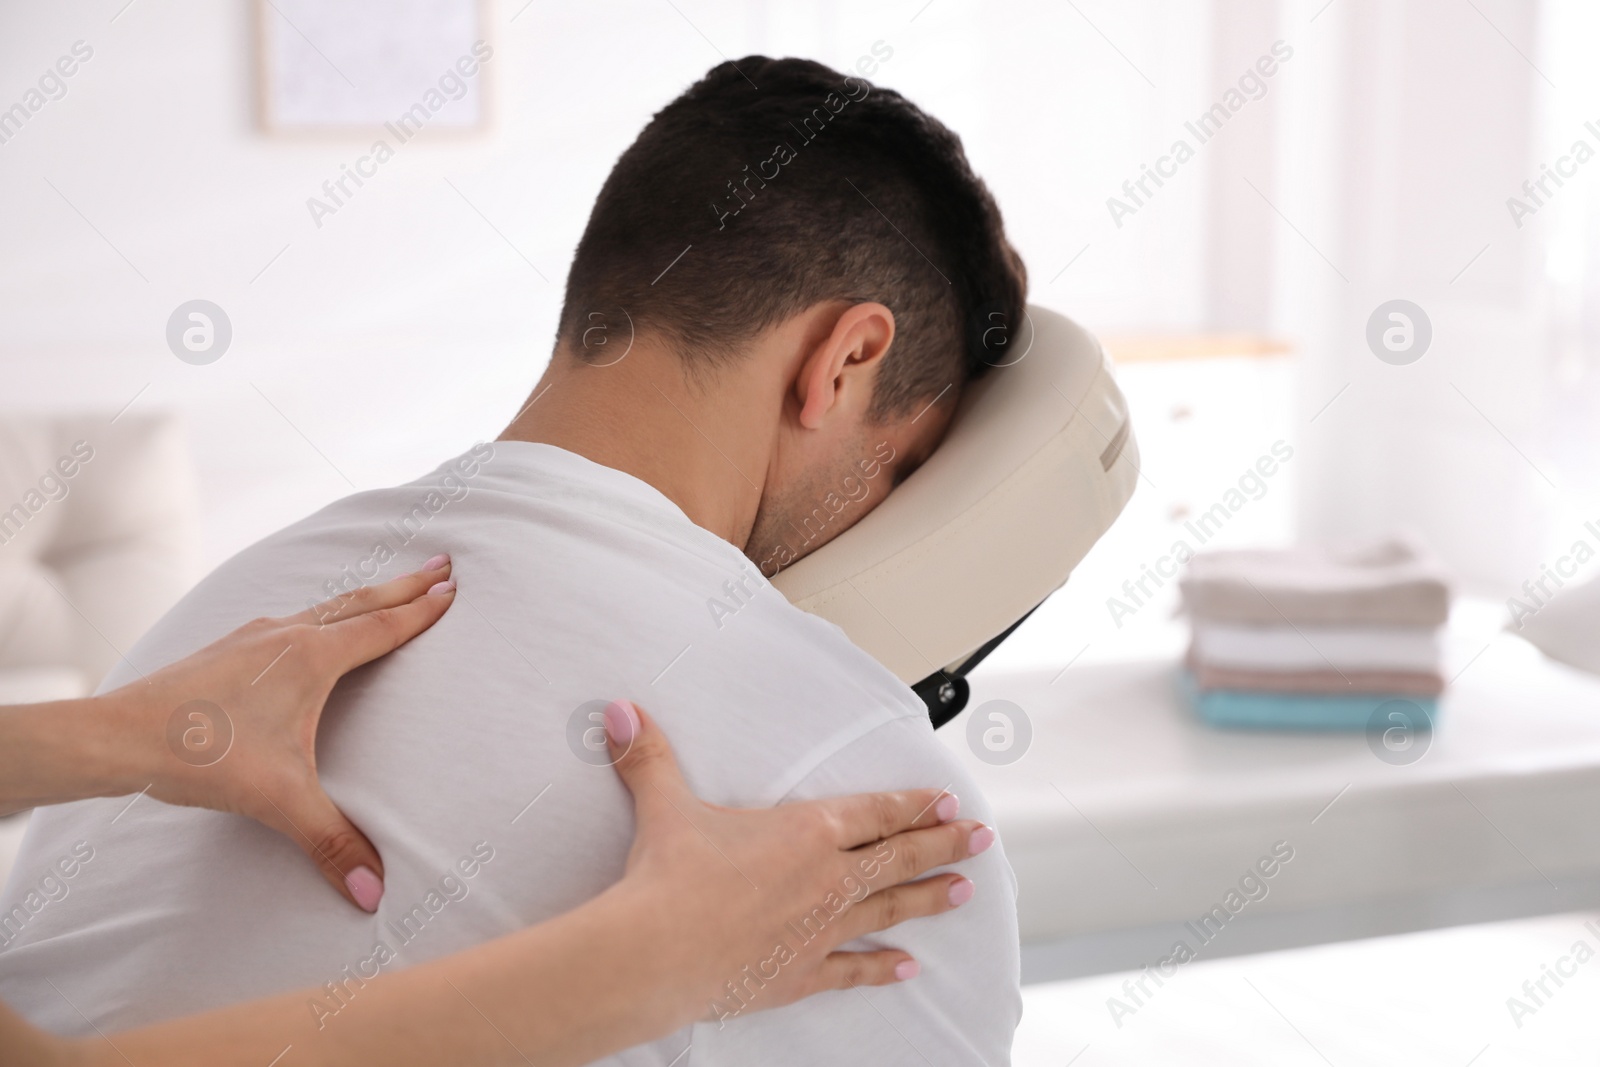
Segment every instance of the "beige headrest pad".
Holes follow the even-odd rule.
[[[876,509],[835,539],[773,577],[772,582],[792,603],[839,625],[852,640],[909,685],[965,658],[1026,614],[1060,586],[1123,509],[1137,482],[1137,451],[1125,404],[1102,348],[1092,335],[1058,313],[1030,305],[1031,339],[1025,326],[1015,362],[993,368],[967,390],[943,444]]]

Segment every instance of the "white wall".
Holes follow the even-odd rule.
[[[0,109],[81,39],[95,54],[0,152],[5,255],[0,258],[0,347],[8,406],[63,408],[177,407],[189,415],[209,513],[208,562],[348,490],[410,477],[505,424],[546,361],[569,257],[609,165],[654,111],[726,54],[802,54],[845,68],[880,39],[895,50],[877,80],[902,90],[963,134],[976,167],[993,185],[1033,274],[1035,297],[1102,329],[1190,326],[1204,317],[1201,256],[1203,175],[1196,173],[1120,231],[1111,226],[1102,201],[1155,154],[1203,92],[1207,6],[1082,0],[1076,5],[938,0],[863,4],[645,0],[583,5],[505,0],[491,6],[496,130],[475,140],[407,144],[337,214],[315,227],[305,201],[367,148],[367,139],[266,137],[255,129],[252,100],[253,4],[237,0],[101,0],[0,6]],[[235,327],[232,349],[215,365],[190,367],[167,352],[163,327],[174,307],[196,297],[221,304]]]
[[[1503,204],[1592,99],[1578,0],[1335,0],[1139,2],[642,0],[574,5],[491,2],[496,127],[484,137],[410,144],[319,230],[305,201],[367,147],[365,139],[264,137],[253,122],[253,1],[99,0],[0,6],[0,109],[19,99],[39,73],[83,39],[95,55],[0,153],[5,254],[0,260],[0,351],[10,407],[178,407],[190,418],[208,510],[207,562],[348,490],[407,478],[503,425],[545,363],[570,253],[609,165],[650,114],[725,54],[802,54],[846,68],[880,40],[895,52],[877,75],[953,125],[996,192],[1032,274],[1033,297],[1103,332],[1215,329],[1277,331],[1300,344],[1298,530],[1307,538],[1355,540],[1409,525],[1434,543],[1473,585],[1515,588],[1589,505],[1578,478],[1596,443],[1577,397],[1598,395],[1588,345],[1599,243],[1594,181],[1518,231]],[[1133,215],[1114,225],[1106,205],[1279,38],[1296,50],[1253,101]],[[1410,368],[1379,364],[1362,340],[1367,314],[1392,296],[1422,303],[1436,329],[1432,352]],[[162,329],[173,307],[200,296],[223,305],[236,328],[233,349],[213,366],[188,367],[167,352]]]

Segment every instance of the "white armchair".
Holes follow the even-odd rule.
[[[82,696],[92,691],[116,659],[189,588],[198,575],[198,498],[193,465],[180,424],[173,416],[99,413],[68,416],[0,414],[0,703],[44,701]],[[26,824],[26,814],[0,819],[0,882],[7,876]]]
[[[198,560],[198,504],[194,469],[180,424],[173,416],[99,413],[67,416],[0,414],[0,702],[67,698],[91,692],[118,657],[193,583]]]

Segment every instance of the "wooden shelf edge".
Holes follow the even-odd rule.
[[[1115,361],[1121,363],[1154,362],[1229,357],[1270,358],[1291,355],[1296,351],[1294,344],[1286,339],[1243,333],[1219,333],[1215,334],[1141,334],[1113,335],[1102,338],[1102,343]]]

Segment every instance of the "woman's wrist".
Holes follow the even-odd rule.
[[[0,1002],[0,1050],[6,1054],[6,1063],[28,1064],[32,1067],[78,1067],[86,1062],[83,1043],[49,1034],[32,1026],[5,1005]]]
[[[409,1067],[438,1062],[473,1063],[504,1062],[507,1042],[526,1059],[545,1067],[575,1067],[675,1032],[704,1015],[705,966],[682,971],[683,963],[712,931],[698,917],[687,922],[659,894],[660,884],[631,876],[570,912],[445,958],[377,977],[363,989],[358,1009],[324,1027],[305,1010],[306,990],[117,1034],[114,1048],[102,1038],[47,1043],[49,1067],[124,1067],[125,1062],[214,1067],[259,1067],[289,1043],[298,1062],[313,1067],[375,1062]]]
[[[95,783],[100,796],[121,796],[150,788],[163,776],[174,757],[167,747],[164,718],[155,698],[156,689],[146,682],[137,681],[91,699],[87,719],[99,732],[102,743],[97,746]]]
[[[710,999],[705,981],[695,973],[706,930],[695,927],[694,920],[674,908],[676,888],[657,885],[632,873],[565,917],[582,931],[584,973],[578,986],[591,992],[596,1008],[615,1017],[595,1022],[641,1035],[640,1042],[675,1030],[703,1018]]]
[[[742,955],[739,948],[756,940],[748,930],[735,939],[724,886],[717,886],[714,879],[701,880],[700,891],[691,889],[683,871],[643,873],[637,869],[578,910],[592,909],[602,932],[593,936],[587,956],[602,978],[625,991],[635,1017],[625,1023],[658,1035],[716,1017],[718,1006],[727,1002],[773,952],[772,943],[755,955]],[[757,893],[740,880],[735,891]]]
[[[153,722],[151,710],[130,687],[105,696],[0,708],[0,716],[7,718],[5,755],[0,755],[0,809],[13,810],[92,797],[121,795],[150,785],[149,771],[155,767],[162,741],[159,724]]]

